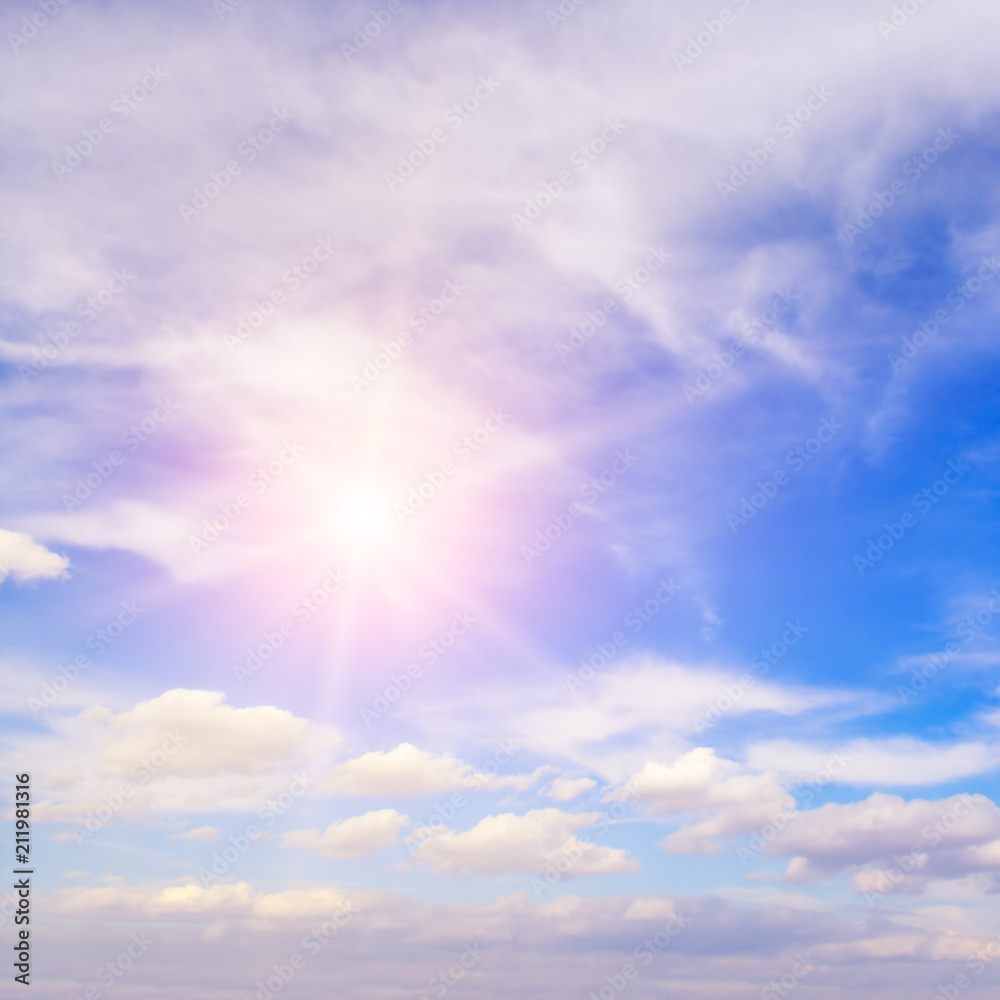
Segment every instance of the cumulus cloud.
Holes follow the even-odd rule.
[[[50,579],[58,579],[66,576],[70,560],[49,550],[37,542],[27,533],[0,529],[0,583],[9,576],[19,583],[33,580]]]
[[[817,765],[826,764],[820,771],[828,774],[831,759],[839,760],[842,766],[832,769],[839,774],[853,764],[852,752],[832,755],[827,751],[810,751],[796,757],[790,752],[784,759],[784,779],[773,771],[757,772],[720,757],[711,748],[698,748],[668,765],[651,762],[609,797],[621,800],[635,796],[642,807],[657,815],[680,816],[694,812],[699,821],[685,824],[662,840],[666,851],[681,853],[719,853],[725,840],[750,835],[748,850],[770,857],[790,857],[783,878],[788,883],[805,883],[839,874],[851,874],[859,891],[876,884],[893,888],[922,888],[929,878],[950,878],[996,870],[1000,855],[1000,808],[982,795],[955,797],[938,801],[908,800],[878,792],[861,802],[846,804],[830,803],[815,809],[799,810],[787,786]],[[893,860],[901,866],[901,877],[887,883],[885,865]]]
[[[473,772],[472,766],[447,753],[438,756],[403,742],[391,751],[373,751],[340,764],[324,777],[323,789],[332,793],[361,796],[381,796],[386,795],[417,796],[462,788]]]
[[[772,772],[750,774],[736,762],[719,757],[712,748],[696,748],[668,765],[650,761],[633,776],[625,787],[614,792],[611,797],[620,800],[636,796],[644,808],[657,815],[674,815],[688,813],[705,814],[705,818],[670,834],[663,842],[668,851],[684,853],[717,853],[722,850],[719,839],[742,835],[766,822],[769,816],[791,807],[795,801]]]
[[[341,737],[329,727],[316,725],[274,706],[238,708],[226,704],[222,692],[174,689],[118,712],[95,704],[76,715],[55,718],[48,733],[19,743],[18,755],[32,758],[46,795],[35,806],[39,821],[79,822],[103,807],[131,819],[152,820],[167,813],[253,810],[270,795],[279,793],[298,777],[300,787],[313,787],[318,775],[317,762],[324,764]]]
[[[855,888],[863,893],[922,888],[930,878],[956,878],[975,873],[1000,871],[1000,808],[983,795],[961,795],[935,801],[916,799],[907,801],[898,796],[876,793],[861,802],[843,804],[831,803],[792,815],[778,836],[770,842],[764,852],[771,857],[793,855],[784,875],[785,881],[802,883],[844,872],[852,873]]]
[[[393,809],[382,809],[332,823],[321,833],[316,829],[293,831],[286,834],[281,846],[285,848],[307,848],[324,857],[335,858],[362,858],[381,848],[390,846],[396,842],[400,832],[409,822],[408,817]]]
[[[4,358],[25,364],[117,266],[141,268],[141,277],[36,379],[14,379],[0,406],[9,423],[25,426],[0,475],[40,485],[12,525],[48,542],[128,550],[192,580],[217,562],[222,577],[265,559],[296,565],[288,525],[326,556],[344,536],[329,528],[331,499],[382,439],[388,488],[404,496],[478,418],[487,383],[531,432],[510,428],[477,457],[479,482],[517,484],[518,503],[482,502],[457,481],[427,504],[389,575],[398,607],[427,582],[430,564],[460,592],[469,578],[503,578],[481,547],[488,538],[512,555],[550,516],[546,490],[574,489],[625,436],[649,451],[626,510],[611,492],[584,524],[629,568],[684,564],[705,581],[707,542],[726,528],[713,498],[757,477],[832,399],[861,421],[888,368],[884,358],[912,317],[897,304],[925,305],[833,236],[941,125],[955,124],[970,148],[937,166],[940,190],[989,207],[990,172],[972,151],[998,105],[995,0],[923,6],[899,34],[880,39],[870,3],[754,5],[684,74],[669,58],[705,17],[694,2],[585,4],[552,31],[538,5],[410,5],[349,65],[338,48],[358,27],[350,5],[242,5],[209,31],[201,11],[148,3],[124,19],[116,6],[77,0],[15,58],[4,60],[7,127],[22,153],[7,162],[0,211],[5,227]],[[809,755],[751,754],[745,769],[717,756],[687,759],[693,719],[718,702],[740,671],[651,658],[597,675],[572,701],[564,687],[543,700],[514,683],[495,715],[523,726],[525,744],[613,781],[647,769],[654,814],[693,823],[667,839],[673,849],[703,849],[738,830],[778,805]],[[249,809],[313,756],[309,726],[275,708],[244,710],[181,699],[169,709],[74,718],[44,740],[25,740],[51,809],[91,809],[142,758],[162,750],[156,727],[206,723],[145,779],[125,810]],[[758,963],[778,939],[821,940],[833,991],[853,989],[874,958],[903,957],[884,979],[899,997],[926,983],[932,959],[965,957],[978,942],[912,927],[868,928],[786,912],[741,914],[720,905],[689,931],[696,960],[669,971],[707,996],[780,973]],[[396,949],[407,936],[484,927],[520,944],[509,966],[547,998],[602,983],[608,970],[588,963],[590,940],[621,946],[622,912],[651,913],[661,905],[566,899],[539,911],[507,898],[495,906],[379,912]],[[237,887],[103,888],[134,911],[261,920],[327,913],[336,890],[309,886],[269,895]],[[62,514],[59,492],[134,420],[122,383],[189,393],[198,420],[168,427],[73,515]],[[475,778],[460,759],[397,749],[319,770],[339,794],[437,794]],[[268,451],[275,417],[309,428],[310,476],[283,479],[196,561],[187,540],[227,505]],[[575,828],[529,821],[531,814],[426,843],[446,868],[466,853],[500,865],[505,823],[526,839],[528,862],[585,851]],[[165,60],[173,75],[67,180],[41,183],[50,163],[133,80],[133,67]],[[997,241],[989,211],[961,212],[968,225],[941,229],[951,203],[913,192],[894,212],[905,234],[929,211],[945,249],[917,269],[943,277]],[[235,352],[222,339],[317,242],[317,219],[334,220],[344,251]],[[386,191],[381,177],[482,73],[495,73],[502,88],[398,191]],[[188,225],[176,212],[278,103],[288,100],[296,121]],[[450,279],[475,288],[435,319],[434,330],[359,397],[349,380]],[[683,385],[783,288],[793,286],[797,304],[691,408]],[[567,363],[551,348],[662,240],[675,254]],[[716,185],[819,83],[836,96],[725,204]],[[611,114],[629,122],[619,140],[519,234],[510,220]],[[759,681],[725,716],[762,725],[844,704],[828,692]],[[872,755],[867,780],[945,779],[986,767],[991,755],[969,746],[960,752]],[[416,966],[384,972],[399,951],[371,948],[378,958],[355,981],[387,991],[413,989]],[[754,420],[733,420],[722,404],[750,398],[810,403],[756,407]],[[924,356],[996,330],[994,322],[937,339]],[[237,951],[215,981],[206,967],[205,991],[227,989],[246,956]],[[802,842],[795,871],[832,870]],[[990,863],[994,840],[954,847]],[[572,960],[552,962],[551,940],[570,941]],[[752,568],[730,545],[730,577]],[[216,746],[231,741],[248,755],[241,760]],[[173,986],[162,973],[143,995]],[[710,943],[726,960],[706,967]]]
[[[107,735],[100,765],[107,774],[122,774],[161,740],[160,734],[183,730],[184,737],[198,752],[178,754],[170,769],[172,773],[185,776],[200,776],[222,772],[253,774],[271,770],[278,763],[291,759],[301,746],[309,723],[286,710],[270,706],[235,708],[225,703],[226,697],[222,692],[173,689],[118,714],[98,706],[81,714],[80,720]]]
[[[557,801],[569,801],[596,787],[596,782],[592,779],[584,777],[576,779],[561,777],[553,780],[546,791],[547,795]]]
[[[466,832],[442,831],[420,845],[413,853],[414,860],[430,865],[433,872],[453,874],[468,873],[491,874],[515,871],[542,875],[552,865],[567,879],[589,874],[629,873],[639,871],[639,864],[624,850],[577,839],[575,832],[593,825],[600,819],[600,813],[568,813],[553,807],[530,811],[523,815],[508,813],[486,817]]]
[[[448,753],[437,755],[403,742],[391,751],[373,751],[347,761],[337,766],[324,776],[321,788],[328,793],[358,796],[394,796],[413,797],[466,788],[510,788],[518,792],[531,786],[551,769],[547,764],[528,774],[503,776],[477,772],[473,766]]]

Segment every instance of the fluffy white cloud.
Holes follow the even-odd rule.
[[[361,796],[418,796],[462,788],[473,772],[472,766],[447,753],[437,756],[407,743],[403,743],[390,751],[373,751],[340,764],[324,777],[322,789],[331,793]]]
[[[907,801],[896,795],[874,793],[863,801],[845,804],[829,803],[815,809],[797,813],[769,853],[809,855],[810,859],[832,869],[890,857],[893,853],[911,850],[914,846],[926,849],[968,846],[1000,837],[1000,808],[982,795],[956,796],[936,801],[917,799]]]
[[[596,787],[596,782],[592,779],[584,777],[575,779],[561,777],[553,780],[545,793],[557,801],[569,801]]]
[[[124,776],[133,765],[172,732],[182,733],[186,752],[178,753],[169,767],[172,774],[194,777],[225,772],[250,775],[270,771],[278,764],[292,759],[301,748],[309,723],[286,710],[270,706],[235,708],[226,704],[223,692],[173,689],[117,714],[98,706],[81,714],[80,720],[96,729],[105,738],[100,765],[105,774]]]
[[[362,858],[381,848],[390,846],[396,842],[400,832],[409,822],[408,817],[393,809],[382,809],[332,823],[321,833],[316,828],[286,833],[281,846],[285,848],[301,847],[313,850],[321,856],[332,858]]]
[[[226,704],[222,692],[174,689],[120,712],[94,705],[76,715],[53,717],[49,733],[19,740],[13,757],[38,775],[39,787],[46,790],[36,807],[37,820],[78,823],[100,811],[131,818],[151,821],[166,813],[254,810],[271,795],[280,794],[296,782],[295,794],[314,789],[317,776],[340,740],[339,734],[273,706],[237,708]]]
[[[783,877],[790,882],[805,882],[843,872],[851,872],[856,890],[864,892],[882,892],[898,889],[919,889],[931,878],[955,878],[974,873],[1000,871],[1000,807],[982,795],[962,795],[936,801],[918,799],[907,801],[898,796],[876,793],[863,801],[845,804],[831,803],[792,815],[778,836],[771,840],[764,852],[770,857],[794,855]]]
[[[448,753],[438,755],[421,750],[409,743],[403,743],[389,751],[373,751],[342,763],[325,775],[321,786],[324,791],[335,794],[362,796],[395,796],[412,797],[466,788],[511,788],[518,791],[529,787],[551,769],[545,765],[528,774],[499,776],[475,771],[473,766]]]
[[[19,583],[39,579],[57,579],[65,576],[69,563],[69,558],[54,553],[37,542],[27,533],[0,529],[0,583],[9,576]]]
[[[751,774],[734,761],[719,758],[712,748],[696,748],[668,765],[650,761],[623,787],[610,796],[618,800],[635,797],[644,808],[658,815],[674,815],[692,812],[705,815],[704,819],[670,834],[663,842],[668,851],[686,853],[718,853],[722,848],[718,842],[720,838],[739,836],[760,826],[772,815],[792,806],[794,799],[771,772]]]
[[[493,874],[512,871],[542,874],[552,865],[565,879],[590,874],[604,874],[636,872],[640,865],[624,850],[579,840],[574,833],[599,821],[600,813],[568,813],[553,807],[530,811],[523,815],[508,813],[486,817],[465,833],[445,830],[424,842],[413,853],[414,860],[430,865],[434,873],[472,873]]]

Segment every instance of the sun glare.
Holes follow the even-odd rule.
[[[389,499],[374,492],[367,492],[353,495],[341,505],[337,519],[338,532],[356,544],[381,545],[390,542],[396,534],[398,526],[394,517]]]

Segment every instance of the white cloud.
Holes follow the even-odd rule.
[[[269,423],[310,426],[318,459],[309,485],[280,483],[281,512],[255,506],[203,556],[231,572],[270,547],[246,545],[267,520],[326,554],[330,501],[372,439],[393,440],[385,464],[417,484],[480,400],[482,371],[532,432],[510,447],[511,468],[545,469],[546,484],[576,486],[592,454],[625,433],[655,435],[656,517],[606,504],[592,523],[639,565],[677,554],[705,581],[705,532],[725,529],[711,497],[756,478],[773,438],[766,420],[741,425],[715,404],[748,389],[805,398],[851,406],[873,396],[866,372],[886,368],[881,336],[841,336],[846,313],[887,333],[906,328],[879,303],[844,294],[862,263],[831,236],[943,124],[981,128],[997,109],[996,0],[924,5],[900,34],[880,39],[871,4],[754,4],[688,72],[678,74],[669,55],[706,16],[693,2],[585,4],[553,32],[538,5],[504,5],[498,28],[492,5],[411,5],[349,66],[337,49],[355,30],[349,5],[286,5],[278,43],[265,5],[239,5],[216,33],[181,9],[139,4],[135,17],[84,0],[70,5],[16,58],[3,60],[8,130],[24,153],[9,160],[0,207],[6,233],[4,303],[23,359],[116,268],[140,253],[141,279],[29,386],[13,377],[2,412],[28,428],[4,464],[12,482],[41,484],[23,503],[56,511],[69,463],[97,460],[133,419],[121,391],[103,391],[127,363],[130,386],[182,385],[198,420],[172,426],[111,480],[75,516],[56,514],[43,541],[123,548],[192,574],[187,537],[234,495]],[[688,759],[687,772],[705,772],[701,790],[675,761],[690,749],[691,721],[722,696],[739,671],[649,661],[640,668],[599,675],[574,704],[564,688],[540,700],[516,682],[494,717],[523,720],[526,744],[615,780],[659,760],[655,801],[665,815],[708,813],[690,845],[745,827],[757,792],[766,804],[781,802],[780,779],[825,766],[822,756],[752,756],[748,768]],[[669,969],[693,989],[726,994],[779,973],[761,960],[774,941],[816,932],[828,947],[825,989],[846,993],[879,957],[906,956],[884,976],[886,995],[911,996],[947,946],[969,954],[976,944],[893,924],[892,934],[756,911],[692,935],[737,955]],[[205,723],[205,759],[186,766],[187,743],[143,787],[143,808],[246,807],[303,757],[309,734],[275,709],[258,712],[256,742],[218,706],[190,706]],[[540,996],[565,995],[596,969],[581,959],[580,940],[609,941],[620,951],[623,902],[566,900],[540,914],[508,899],[493,907],[419,909],[420,920],[382,923],[401,949],[409,932],[485,926],[532,945],[564,935],[575,949],[571,962],[554,962],[549,948],[514,948],[506,973],[536,984]],[[457,480],[420,514],[434,545],[386,562],[397,607],[407,606],[406,567],[425,589],[429,564],[459,591],[474,571],[498,575],[487,541],[517,561],[517,542],[543,525],[518,523],[519,504],[468,504]],[[92,807],[129,766],[128,754],[156,746],[154,723],[186,728],[175,709],[100,727],[84,718],[68,725],[39,758],[54,803]],[[803,290],[800,327],[776,330],[712,388],[693,435],[680,385],[773,291],[793,281]],[[133,68],[163,58],[174,75],[64,183],[40,184],[40,171],[132,81]],[[229,355],[220,338],[320,236],[317,219],[335,220],[345,250],[239,352]],[[476,288],[360,400],[347,380],[453,272]],[[224,162],[267,107],[288,98],[298,120],[194,222],[181,224],[175,207]],[[385,192],[381,176],[480,74],[495,72],[504,86],[399,192]],[[334,890],[312,887],[276,894],[185,890],[159,900],[203,913],[292,919],[332,907]],[[552,345],[661,239],[676,255],[567,365],[554,359]],[[816,82],[831,85],[836,99],[725,205],[714,186]],[[608,114],[629,119],[628,132],[521,236],[509,219]],[[961,750],[870,753],[856,774],[896,783],[977,773],[994,758],[972,745]],[[412,768],[346,766],[331,779],[358,794],[397,794],[408,773],[422,792],[463,787],[468,765],[438,757]],[[763,726],[830,706],[829,695],[770,683],[747,694],[726,718]],[[949,192],[977,189],[942,171],[880,227],[904,230]],[[356,979],[391,993],[422,981],[399,951],[370,947],[379,964]],[[213,724],[249,754],[248,763],[212,745]],[[945,241],[954,249],[983,236],[976,221]],[[760,410],[791,435],[790,407]],[[157,981],[118,989],[168,990],[171,962]],[[53,424],[81,426],[68,449]],[[239,955],[210,982],[245,971]],[[607,396],[609,376],[637,405]],[[955,849],[993,856],[990,840]],[[500,441],[476,459],[499,465]],[[550,415],[573,412],[573,436]],[[406,701],[417,712],[431,680]],[[483,703],[482,671],[470,670]],[[822,300],[838,303],[832,324]]]
[[[178,580],[189,582],[219,575],[221,562],[227,563],[224,575],[234,572],[260,554],[260,546],[247,545],[249,552],[240,557],[229,539],[224,537],[199,558],[193,554],[189,540],[193,533],[197,534],[205,507],[198,507],[199,496],[189,495],[169,505],[144,500],[96,498],[86,509],[71,513],[34,513],[20,517],[17,522],[39,536],[83,548],[124,550],[133,552],[172,571]]]
[[[592,779],[584,777],[575,779],[560,777],[553,780],[547,790],[546,794],[557,801],[569,801],[596,787],[596,782]]]
[[[12,576],[18,583],[42,579],[58,579],[66,576],[69,565],[69,559],[50,551],[25,532],[15,532],[0,528],[0,583],[8,576]]]
[[[1000,810],[992,801],[981,795],[951,797],[936,801],[917,799],[907,801],[896,795],[875,793],[863,801],[849,804],[831,803],[793,815],[782,832],[766,848],[768,856],[795,856],[785,876],[789,881],[805,881],[843,871],[855,870],[863,865],[879,865],[908,854],[913,858],[905,867],[922,878],[935,874],[948,877],[1000,868]],[[862,875],[857,885],[868,884],[872,876]]]
[[[858,739],[834,748],[827,748],[786,740],[773,740],[752,745],[747,752],[748,766],[756,770],[771,770],[795,780],[812,781],[819,772],[826,774],[824,780],[839,784],[915,786],[940,784],[960,778],[989,773],[1000,767],[1000,744],[972,742],[949,745],[931,744],[907,736],[885,739]],[[846,766],[830,771],[829,762],[836,753],[847,759]]]
[[[309,723],[286,710],[270,706],[235,708],[226,704],[223,692],[173,689],[119,714],[97,707],[83,713],[79,719],[104,733],[106,739],[101,762],[104,773],[125,775],[128,769],[163,740],[163,736],[172,731],[182,732],[186,742],[183,747],[194,752],[178,753],[170,766],[171,773],[192,777],[219,773],[252,774],[269,771],[278,763],[292,759],[300,748]]]
[[[314,788],[320,766],[324,766],[341,736],[329,727],[314,724],[274,706],[236,708],[226,704],[223,693],[175,688],[120,712],[94,705],[76,715],[54,717],[46,734],[19,739],[11,758],[31,765],[46,793],[35,806],[37,820],[78,823],[101,809],[136,820],[152,820],[169,813],[255,810],[271,795],[282,793],[300,775],[298,787]]]
[[[364,796],[381,796],[386,795],[417,796],[463,788],[473,772],[472,766],[447,753],[437,756],[407,743],[403,743],[390,751],[373,751],[340,764],[324,777],[323,790],[337,794]]]
[[[434,873],[460,874],[464,872],[491,874],[514,871],[541,874],[551,865],[566,879],[589,874],[632,873],[639,870],[638,862],[630,858],[627,851],[579,840],[575,832],[593,825],[600,817],[599,813],[571,814],[552,807],[521,814],[507,813],[486,817],[465,833],[446,829],[420,845],[413,853],[414,860],[430,865]]]
[[[121,884],[99,888],[79,887],[61,890],[45,901],[46,908],[60,917],[53,929],[55,949],[107,947],[123,923],[156,937],[153,925],[166,921],[203,981],[210,981],[208,962],[226,971],[226,981],[244,982],[250,991],[260,972],[247,966],[247,942],[263,970],[276,960],[262,953],[276,933],[296,933],[296,940],[323,926],[330,936],[323,941],[336,953],[337,976],[356,994],[374,981],[402,992],[448,966],[469,942],[477,942],[491,961],[490,975],[503,995],[515,995],[527,969],[547,1000],[572,993],[582,995],[622,967],[623,932],[630,951],[680,917],[691,922],[669,942],[669,958],[661,955],[642,970],[655,977],[668,961],[670,977],[712,985],[693,996],[706,1000],[725,988],[736,995],[748,982],[762,984],[780,977],[800,950],[807,949],[836,990],[846,992],[879,961],[899,958],[886,1000],[912,996],[955,961],[962,962],[997,936],[987,913],[961,921],[953,911],[898,916],[892,921],[856,921],[847,915],[826,914],[778,901],[739,907],[722,900],[650,895],[595,898],[567,895],[537,906],[519,892],[484,903],[431,904],[378,892],[347,892],[334,885],[303,883],[281,891],[262,891],[243,881],[204,889],[196,885]],[[295,982],[318,996],[330,978],[329,963],[308,961]],[[199,937],[212,937],[212,948],[199,947]]]
[[[476,772],[473,766],[448,753],[437,755],[408,743],[403,743],[389,751],[373,751],[342,763],[325,775],[322,782],[322,790],[334,794],[361,796],[394,796],[413,797],[466,788],[510,788],[520,792],[535,783],[551,769],[547,764],[528,774],[499,776]]]
[[[779,784],[773,772],[749,774],[738,763],[718,757],[712,748],[696,748],[668,765],[650,761],[611,797],[620,800],[636,794],[641,805],[657,815],[675,815],[691,812],[708,815],[696,824],[683,827],[664,839],[664,845],[670,852],[693,853],[717,853],[722,849],[717,839],[742,835],[767,822],[768,817],[792,805],[795,799]]]
[[[320,834],[317,828],[286,833],[281,846],[285,848],[301,847],[313,850],[321,856],[332,858],[362,858],[381,848],[390,846],[396,842],[400,832],[409,822],[408,817],[392,809],[382,809],[332,823]]]
[[[178,835],[178,839],[192,840],[197,841],[212,841],[217,840],[223,831],[219,828],[205,825],[195,828]]]
[[[109,886],[98,888],[85,887],[63,890],[55,894],[59,911],[68,915],[99,912],[103,910],[128,910],[152,917],[167,915],[200,914],[224,912],[236,913],[245,911],[254,904],[256,894],[246,882],[222,884],[205,888],[192,884],[153,889],[141,886]]]
[[[424,709],[418,720],[430,734],[446,724],[454,730],[457,717],[472,735],[483,728],[513,730],[518,743],[547,758],[562,758],[610,781],[621,781],[650,759],[672,759],[691,749],[691,742],[697,738],[698,720],[721,699],[732,706],[723,714],[726,719],[738,719],[755,713],[791,717],[822,711],[856,714],[870,711],[872,699],[852,692],[787,686],[756,678],[752,686],[740,684],[740,671],[713,664],[679,663],[638,651],[619,665],[609,664],[571,692],[565,677],[512,695],[509,691],[492,690],[484,697],[480,684],[462,703]],[[740,687],[742,695],[734,704],[725,692]]]

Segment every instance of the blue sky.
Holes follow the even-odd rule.
[[[843,3],[823,11],[774,0],[711,7],[694,3],[328,4],[192,3],[134,6],[79,1],[3,6],[0,268],[0,539],[4,774],[31,772],[38,917],[35,975],[41,996],[212,997],[632,996],[833,998],[848,989],[891,1000],[958,980],[989,988],[1000,926],[1000,729],[996,323],[1000,298],[993,5]],[[646,964],[635,949],[660,932],[670,943]],[[109,973],[136,934],[152,942]]]

